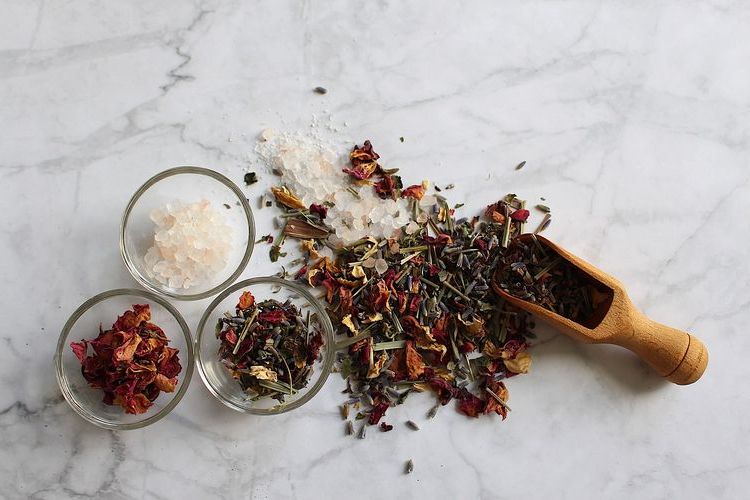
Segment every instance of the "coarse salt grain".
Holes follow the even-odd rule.
[[[211,280],[226,267],[232,244],[232,229],[227,223],[224,215],[213,207],[209,201],[204,200],[188,204],[179,201],[169,203],[151,212],[150,217],[154,224],[154,243],[148,250],[144,258],[148,274],[160,283],[174,289],[187,289]]]
[[[403,199],[394,200],[390,199],[384,200],[378,197],[371,185],[356,186],[342,170],[348,166],[348,156],[324,140],[299,133],[281,133],[267,128],[260,135],[256,151],[268,166],[282,174],[284,184],[308,206],[313,203],[329,202],[333,204],[325,220],[335,232],[331,237],[332,243],[348,244],[365,237],[370,236],[380,239],[393,236],[394,232],[410,222],[408,202]]]

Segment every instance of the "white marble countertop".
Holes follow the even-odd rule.
[[[744,1],[570,2],[353,2],[337,1],[239,2],[57,2],[0,0],[0,252],[4,325],[0,332],[0,496],[7,498],[666,498],[738,498],[747,495],[750,473],[747,378],[750,374],[749,236],[750,190],[750,5]],[[533,350],[533,373],[509,381],[513,411],[505,422],[489,418],[471,421],[447,406],[419,432],[370,433],[365,441],[345,438],[337,410],[342,382],[334,375],[316,399],[296,412],[271,419],[234,413],[212,398],[196,374],[182,403],[163,421],[139,431],[107,432],[87,424],[63,402],[53,374],[52,357],[58,334],[68,315],[85,299],[105,289],[135,285],[122,264],[116,244],[120,214],[130,194],[149,176],[172,165],[207,165],[239,181],[251,163],[255,135],[266,126],[290,130],[308,127],[315,116],[339,125],[341,141],[372,139],[389,166],[399,166],[406,178],[456,184],[449,198],[470,213],[510,191],[533,201],[544,195],[556,215],[548,235],[625,282],[635,303],[656,320],[693,332],[706,342],[712,356],[705,376],[694,386],[680,387],[661,381],[629,353],[614,347],[583,345],[549,332]],[[423,421],[429,402],[425,396],[391,411],[392,419]],[[279,270],[260,248],[243,276],[266,274]],[[207,302],[176,304],[193,328]],[[261,235],[271,228],[270,212],[255,213]],[[401,473],[408,457],[416,462],[413,475]],[[330,90],[324,97],[310,91],[319,84]],[[247,190],[255,198],[263,188],[263,182]]]

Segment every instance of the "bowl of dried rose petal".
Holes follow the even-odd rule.
[[[115,289],[98,294],[85,302],[73,313],[64,326],[59,338],[55,356],[56,375],[62,393],[69,405],[84,419],[102,428],[123,430],[140,428],[158,421],[169,413],[179,402],[187,389],[193,370],[193,346],[189,328],[179,312],[164,299],[151,292],[132,289]]]
[[[196,362],[200,376],[210,392],[225,405],[237,411],[261,415],[280,414],[302,406],[316,395],[331,372],[334,356],[333,328],[322,304],[303,287],[293,282],[275,277],[260,277],[241,281],[223,292],[208,306],[198,326],[196,341]]]

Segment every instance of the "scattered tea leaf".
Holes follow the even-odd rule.
[[[412,459],[409,459],[406,463],[405,468],[405,472],[406,474],[410,474],[413,472],[414,468],[414,464]]]

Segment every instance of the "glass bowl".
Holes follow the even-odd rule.
[[[252,211],[246,198],[240,188],[223,175],[208,169],[191,166],[183,166],[166,170],[152,177],[137,190],[128,203],[121,221],[120,236],[120,251],[126,266],[133,277],[147,289],[166,296],[182,300],[198,300],[214,295],[237,279],[245,268],[252,254],[255,237],[255,229]],[[225,267],[212,278],[185,288],[176,288],[160,282],[148,268],[145,258],[147,251],[153,246],[155,224],[150,218],[153,211],[178,200],[186,204],[205,200],[225,218],[227,224],[233,229],[232,240]]]
[[[335,352],[333,327],[323,305],[302,286],[287,280],[273,277],[259,277],[242,281],[230,287],[215,298],[204,313],[198,327],[196,341],[196,351],[197,369],[206,387],[217,399],[230,408],[242,412],[261,415],[272,415],[279,414],[298,408],[314,397],[324,384],[331,371]],[[257,301],[273,298],[281,302],[289,300],[301,310],[303,315],[310,310],[310,324],[323,333],[324,342],[320,355],[313,366],[313,372],[306,386],[292,395],[287,396],[283,404],[272,398],[264,398],[253,401],[249,398],[219,359],[217,354],[220,342],[216,337],[215,328],[218,318],[228,311],[233,314],[240,295],[245,291],[250,291]]]
[[[72,408],[82,417],[93,424],[103,428],[122,430],[141,428],[158,421],[169,413],[179,402],[185,393],[192,377],[194,361],[193,346],[189,328],[180,313],[164,299],[151,292],[132,289],[117,289],[103,292],[84,302],[70,317],[63,328],[59,338],[54,359],[58,383],[65,398]],[[110,328],[117,318],[134,305],[146,303],[151,307],[152,322],[163,329],[169,340],[169,347],[177,348],[182,367],[175,390],[170,393],[161,393],[145,413],[138,415],[127,414],[121,407],[106,404],[102,401],[103,391],[90,387],[81,372],[81,364],[70,347],[71,342],[95,338],[98,334],[100,325],[105,329]]]

